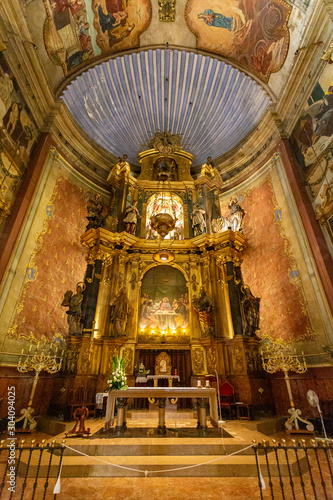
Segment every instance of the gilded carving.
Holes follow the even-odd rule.
[[[260,373],[262,370],[262,365],[261,358],[259,352],[258,346],[256,345],[254,346],[247,346],[245,349],[246,361],[247,369],[248,373]]]
[[[241,373],[245,371],[244,359],[243,354],[243,349],[239,346],[235,346],[232,352],[233,365],[235,374],[236,373]]]
[[[125,360],[125,372],[127,375],[132,374],[133,356],[134,353],[133,352],[132,348],[128,347],[127,347],[123,349],[122,356]]]
[[[207,348],[207,369],[209,374],[214,374],[217,369],[217,362],[216,347],[214,346]]]
[[[194,348],[192,352],[193,358],[192,356],[193,372],[199,374],[204,372],[204,353],[202,349],[200,348]]]
[[[172,369],[171,362],[171,357],[165,352],[161,352],[155,359],[155,375],[170,374],[171,374]]]
[[[89,373],[89,369],[91,364],[91,360],[93,352],[93,345],[91,342],[90,344],[82,347],[81,351],[80,360],[80,364],[81,372],[84,373]]]
[[[175,19],[175,6],[176,0],[158,0],[159,10],[159,20],[162,22],[173,22]]]

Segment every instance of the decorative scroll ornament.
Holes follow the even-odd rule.
[[[160,0],[158,1],[159,9],[159,20],[162,22],[173,22],[175,19],[175,0]]]
[[[152,140],[149,142],[148,147],[155,149],[166,156],[171,154],[181,149],[182,147],[181,139],[181,135],[177,134],[171,134],[168,132],[156,132]]]

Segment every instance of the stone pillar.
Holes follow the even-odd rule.
[[[119,433],[127,429],[126,423],[125,416],[127,401],[127,399],[125,398],[118,398],[117,401],[117,413],[116,432]]]
[[[201,435],[205,435],[207,432],[207,413],[208,399],[206,398],[198,398],[199,414],[199,423],[198,427],[200,436]]]
[[[158,431],[158,434],[166,434],[165,418],[165,414],[166,398],[159,398],[159,423],[157,431]]]

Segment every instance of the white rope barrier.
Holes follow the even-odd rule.
[[[195,464],[176,468],[171,469],[151,471],[136,469],[117,464],[112,463],[87,454],[80,451],[65,444],[61,444],[66,448],[79,454],[95,460],[102,463],[123,469],[136,472],[143,473],[146,478],[149,474],[174,471],[183,470],[209,464],[228,457],[238,454],[251,448],[252,448],[253,444],[239,450],[234,452],[227,455],[223,455],[216,458],[199,464]]]

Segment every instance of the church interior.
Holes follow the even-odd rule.
[[[93,498],[220,499],[222,484],[227,498],[294,498],[297,492],[305,498],[329,498],[329,492],[314,492],[314,482],[331,484],[333,421],[333,73],[333,0],[3,0],[0,4],[0,435],[0,463],[6,466],[0,489],[5,498],[52,498],[52,494],[68,500],[89,493]],[[313,490],[301,483],[299,491],[285,478],[304,474]],[[13,443],[13,470],[1,451],[8,446]],[[56,461],[54,466],[42,452],[44,448]],[[270,467],[268,457],[276,456]]]

